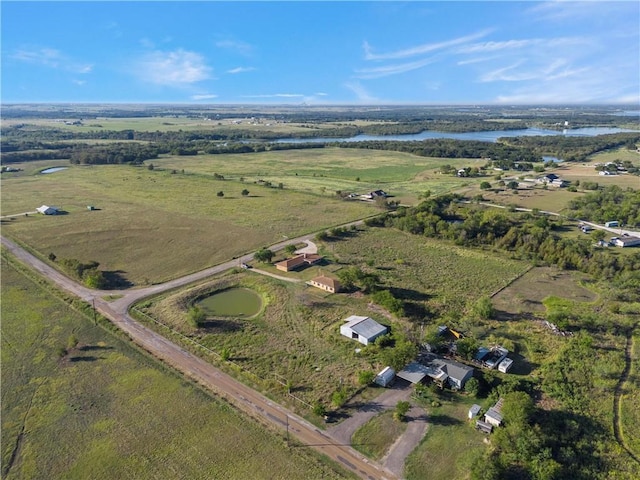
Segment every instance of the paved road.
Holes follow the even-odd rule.
[[[139,299],[193,282],[236,266],[240,263],[252,260],[252,254],[166,283],[137,290],[125,291],[97,291],[89,289],[68,278],[4,237],[0,237],[2,245],[23,262],[50,279],[60,287],[89,302],[93,302],[97,310],[130,336],[133,341],[159,359],[228,400],[242,410],[252,416],[286,431],[304,445],[314,448],[362,478],[372,480],[397,478],[394,474],[382,466],[371,461],[347,445],[341,444],[305,420],[229,376],[202,359],[171,342],[161,335],[136,322],[128,313],[129,306]],[[310,236],[285,241],[271,247],[275,251],[289,244],[308,240]],[[123,297],[111,302],[104,300],[103,296],[123,294]]]

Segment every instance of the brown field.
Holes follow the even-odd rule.
[[[492,302],[495,308],[508,316],[517,315],[524,312],[533,313],[539,313],[545,310],[542,300],[553,295],[580,302],[592,302],[597,299],[597,295],[579,284],[586,279],[585,275],[574,272],[563,271],[553,267],[535,267],[493,297]]]
[[[270,188],[233,181],[220,181],[207,176],[174,174],[123,165],[87,167],[71,166],[66,170],[52,174],[2,178],[2,215],[32,211],[43,203],[60,207],[69,214],[53,216],[32,215],[3,221],[3,234],[24,242],[45,257],[52,251],[57,257],[99,261],[103,270],[117,272],[135,285],[160,282],[196,271],[284,239],[361,218],[376,213],[375,206],[361,202],[345,202],[335,198],[324,198],[287,189]],[[250,196],[240,195],[243,188],[250,189]],[[100,210],[88,211],[86,205],[93,205]],[[224,191],[224,197],[217,197],[217,191]]]

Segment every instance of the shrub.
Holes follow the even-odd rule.
[[[375,377],[375,373],[373,371],[368,370],[359,372],[358,378],[359,384],[365,386],[370,384],[374,382]]]

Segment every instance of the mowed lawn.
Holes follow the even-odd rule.
[[[180,157],[172,156],[159,159],[153,163],[167,169],[176,169],[212,175],[216,173],[235,178],[245,177],[248,181],[265,180],[275,184],[282,183],[288,188],[333,197],[336,191],[364,193],[381,188],[402,201],[414,202],[419,194],[429,189],[435,194],[449,191],[473,183],[478,183],[477,179],[468,179],[436,173],[436,169],[443,165],[448,164],[458,167],[471,166],[481,166],[484,161],[472,159],[457,159],[426,157],[391,151],[331,147],[296,150],[281,150],[244,154],[201,155]]]
[[[181,479],[249,479],[344,478],[338,468],[326,463],[308,449],[287,448],[284,436],[266,429],[236,412],[233,408],[165,370],[156,363],[79,315],[64,303],[2,261],[2,323],[1,327],[2,391],[2,478]],[[79,346],[61,361],[56,350],[65,347],[71,334],[77,338]]]
[[[350,202],[306,194],[287,189],[270,188],[236,181],[216,180],[209,176],[174,174],[130,166],[105,166],[85,167],[71,166],[66,170],[46,175],[36,175],[2,179],[2,215],[31,211],[43,204],[61,207],[69,214],[54,216],[32,216],[3,221],[3,234],[21,240],[45,256],[52,252],[59,258],[74,258],[84,261],[94,260],[100,262],[102,270],[118,272],[133,284],[156,283],[193,272],[287,238],[344,223],[376,213],[375,206],[361,202]],[[245,188],[251,192],[247,197],[240,194]],[[89,212],[87,205],[95,206],[98,210]],[[216,196],[221,190],[225,197]]]

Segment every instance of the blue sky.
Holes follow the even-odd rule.
[[[371,2],[22,2],[4,0],[1,4],[2,102],[82,102],[336,104],[451,104],[494,103],[501,104],[638,103],[640,99],[640,2],[575,1]]]

